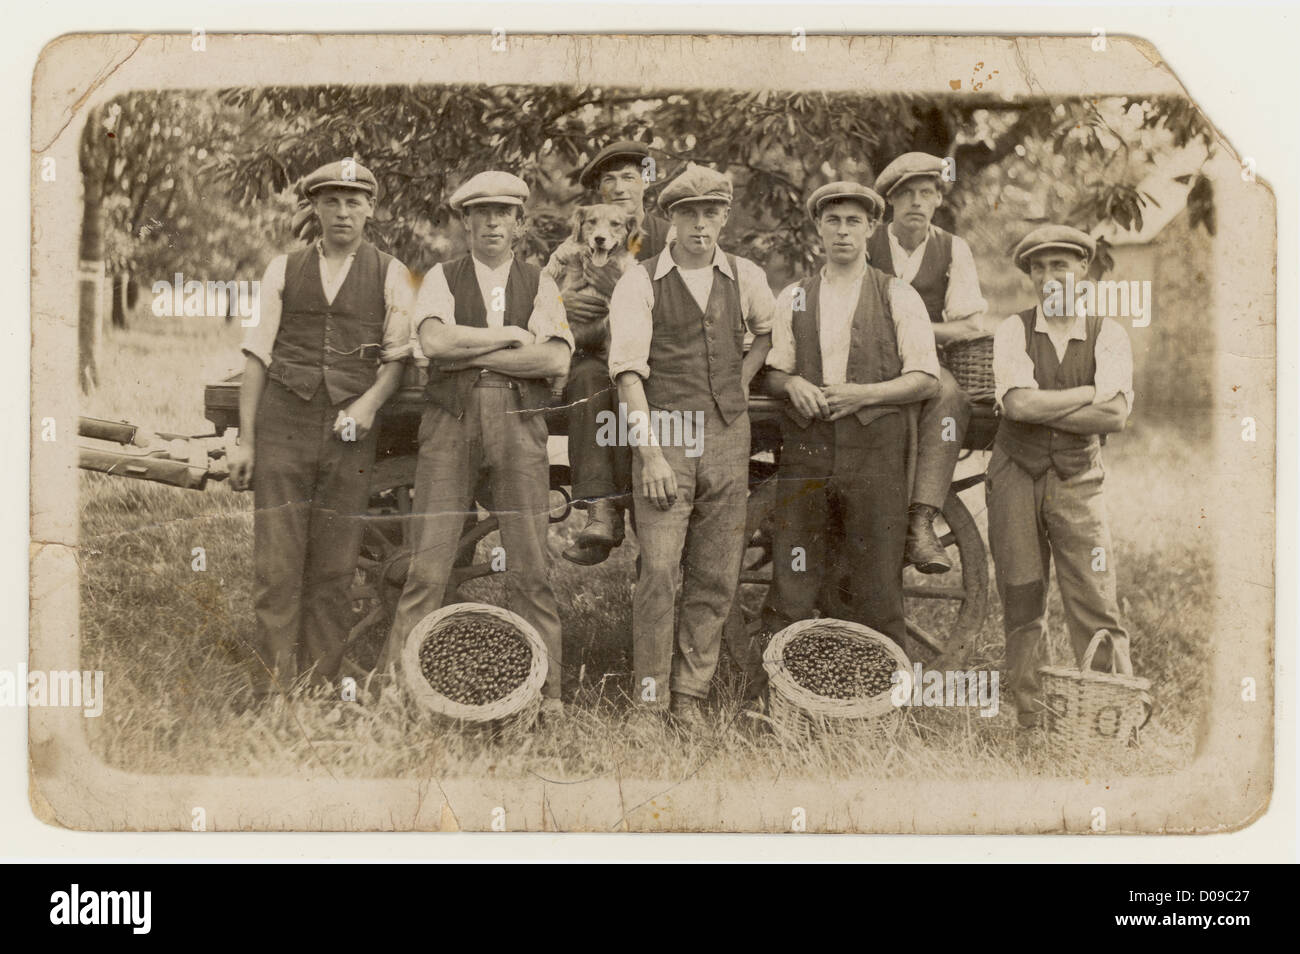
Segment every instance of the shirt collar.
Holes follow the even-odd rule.
[[[862,266],[857,275],[858,280],[855,284],[860,284],[862,280],[866,278],[866,271],[869,266],[867,262],[864,258],[861,264]],[[820,279],[824,285],[830,285],[831,283],[828,278],[825,263],[819,270]]]
[[[315,243],[315,246],[320,258],[325,258],[325,251],[323,245],[323,240],[318,238]],[[359,247],[345,257],[345,261],[350,261],[354,258]]]
[[[471,258],[473,262],[476,272],[480,272],[495,276],[508,271],[513,264],[514,258],[512,253],[501,265],[494,268],[480,261],[471,252]]]
[[[1087,316],[1082,306],[1076,303],[1074,318],[1068,329],[1066,340],[1086,340],[1086,326]],[[1036,307],[1036,313],[1034,331],[1050,335],[1049,326],[1040,301]]]
[[[657,259],[653,280],[657,281],[665,276],[674,268],[678,267],[671,255],[671,247],[676,242],[667,244]],[[716,267],[729,278],[735,280],[736,278],[731,269],[727,257],[720,246],[715,246],[715,251],[711,267]]]
[[[885,228],[891,244],[891,249],[900,255],[909,258],[923,252],[935,228],[932,222],[927,228],[926,233],[921,242],[914,251],[909,252],[902,246],[893,229],[893,222],[891,221]]]

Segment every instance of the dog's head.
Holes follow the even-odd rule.
[[[625,245],[628,235],[636,226],[636,219],[614,204],[596,204],[578,208],[574,213],[572,238],[590,249],[593,264],[599,267],[607,264],[610,255]]]

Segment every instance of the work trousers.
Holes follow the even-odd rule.
[[[831,614],[831,607],[839,603],[850,620],[869,626],[905,647],[905,632],[902,576],[906,530],[907,491],[905,474],[906,424],[903,414],[893,412],[864,426],[851,416],[832,422],[813,421],[804,429],[785,423],[778,481],[778,498],[773,519],[773,579],[763,610],[764,630],[771,634],[796,621]],[[831,533],[830,513],[841,514],[843,533]]]
[[[607,360],[580,352],[574,355],[564,396],[565,403],[569,405],[568,451],[571,469],[574,500],[591,500],[619,496],[625,501],[630,501],[632,453],[630,447],[620,445],[602,446],[597,443],[596,436],[600,425],[598,417],[603,411],[617,415],[618,396],[617,387],[610,380]]]
[[[940,511],[947,497],[972,411],[970,398],[959,386],[949,370],[940,369],[940,389],[937,395],[921,404],[918,425],[918,440],[916,466],[911,503],[928,505]]]
[[[1046,663],[1047,595],[1051,560],[1055,558],[1057,579],[1076,665],[1097,630],[1107,628],[1118,643],[1129,637],[1119,618],[1114,560],[1102,489],[1104,474],[1099,449],[1095,449],[1088,469],[1072,477],[1063,478],[1050,468],[1039,478],[1033,478],[995,445],[987,474],[988,535],[1004,617],[1006,663],[1019,718],[1023,725],[1033,724],[1043,713],[1039,668]],[[1109,646],[1102,645],[1093,662],[1094,668],[1109,667]]]
[[[313,677],[318,684],[332,682],[337,676],[352,617],[350,596],[367,510],[375,451],[375,431],[358,441],[343,441],[332,432],[337,415],[347,404],[332,405],[323,384],[307,402],[274,380],[268,380],[256,413],[254,441],[254,606],[257,623],[257,657],[253,679],[259,693],[277,686],[283,689],[314,666]]]
[[[438,407],[428,406],[421,419],[413,505],[406,536],[412,549],[406,584],[400,597],[385,656],[385,664],[397,664],[409,633],[425,616],[441,608],[454,594],[447,585],[467,515],[473,509],[476,489],[485,481],[493,512],[498,519],[506,563],[505,582],[509,607],[536,629],[548,652],[548,669],[542,695],[558,699],[561,685],[561,628],[557,602],[546,572],[553,561],[547,546],[549,502],[549,470],[546,423],[543,413],[520,413],[520,393],[511,387],[483,386],[472,388],[461,419]]]
[[[650,707],[669,704],[671,692],[706,699],[719,656],[723,629],[737,590],[745,539],[750,431],[748,412],[743,412],[728,425],[713,406],[703,413],[702,454],[690,458],[682,446],[664,446],[661,450],[677,481],[677,498],[666,512],[641,493],[641,458],[633,455],[633,494],[636,533],[640,550],[640,570],[633,601],[633,701]],[[679,574],[681,579],[680,605],[676,600]]]

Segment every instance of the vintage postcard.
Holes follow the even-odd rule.
[[[1015,833],[1213,833],[1245,828],[1267,809],[1273,789],[1276,218],[1273,193],[1189,96],[1158,48],[1134,36],[812,36],[789,35],[67,35],[49,43],[36,65],[32,98],[31,656],[22,671],[0,673],[0,697],[28,708],[30,801],[37,818],[76,830]]]

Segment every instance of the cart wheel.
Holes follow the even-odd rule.
[[[989,573],[986,547],[973,516],[955,492],[950,491],[941,512],[943,527],[936,519],[936,533],[953,563],[953,568],[944,574],[926,575],[909,566],[904,572],[904,593],[907,630],[913,641],[925,652],[959,663],[967,657],[985,621],[989,599]]]
[[[403,543],[402,517],[410,512],[410,487],[396,487],[384,495],[384,501],[373,509],[365,527],[351,594],[355,614],[344,652],[346,670],[352,674],[368,672],[377,662],[406,579],[410,554]]]

